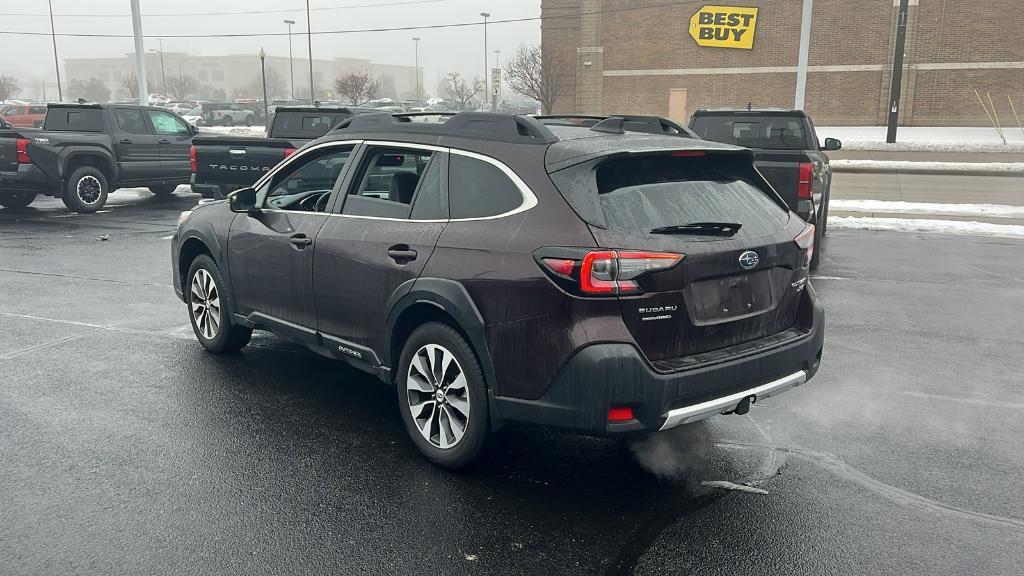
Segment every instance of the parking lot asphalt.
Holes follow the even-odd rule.
[[[401,424],[395,394],[359,372],[261,333],[238,356],[216,357],[204,352],[192,336],[185,309],[170,288],[169,242],[178,212],[199,198],[185,193],[158,199],[143,191],[118,191],[99,215],[73,215],[53,199],[39,199],[26,211],[0,213],[0,574],[733,574],[1024,574],[1024,501],[1019,492],[1024,470],[1024,289],[1023,242],[1003,239],[830,230],[814,285],[828,313],[823,367],[809,384],[757,405],[747,416],[724,416],[631,443],[522,427],[505,429],[479,465],[461,474],[435,469],[418,457]],[[701,484],[717,480],[754,485],[768,494],[724,491]]]

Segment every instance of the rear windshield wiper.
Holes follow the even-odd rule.
[[[652,234],[683,234],[724,236],[730,237],[736,234],[742,225],[738,223],[714,222],[698,222],[686,224],[666,226],[655,228],[648,232]]]

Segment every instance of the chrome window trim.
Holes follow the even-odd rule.
[[[272,208],[262,208],[263,211],[280,213],[317,215],[340,218],[386,221],[424,223],[468,222],[493,220],[518,214],[534,208],[538,203],[537,197],[523,180],[509,167],[502,162],[492,157],[477,153],[448,147],[417,143],[371,140],[347,140],[321,143],[304,150],[299,154],[294,154],[258,179],[252,186],[256,191],[268,180],[291,163],[313,151],[327,147],[364,144],[370,146],[398,147],[425,150],[459,155],[482,161],[495,166],[514,183],[522,196],[523,201],[517,208],[500,214],[482,217],[442,219],[418,219],[381,217],[280,209]]]

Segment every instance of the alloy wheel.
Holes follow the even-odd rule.
[[[203,268],[199,268],[193,276],[190,292],[190,304],[195,324],[204,338],[211,340],[216,337],[219,327],[221,309],[219,299],[219,293],[215,282],[211,274]]]
[[[88,204],[94,204],[100,199],[102,192],[102,186],[99,180],[95,176],[87,175],[78,180],[76,187],[76,194],[83,203]]]
[[[470,392],[462,367],[451,352],[442,346],[434,344],[426,344],[413,355],[409,365],[407,377],[407,399],[415,426],[422,436],[433,446],[443,449],[453,448],[460,442],[465,434],[470,416]]]

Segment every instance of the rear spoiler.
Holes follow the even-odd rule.
[[[593,128],[612,118],[620,118],[623,122],[623,129],[628,131],[658,134],[666,134],[699,139],[697,135],[687,127],[667,118],[657,116],[622,114],[617,114],[605,116],[596,115],[565,114],[561,115],[545,115],[533,116],[544,124],[589,127]]]

